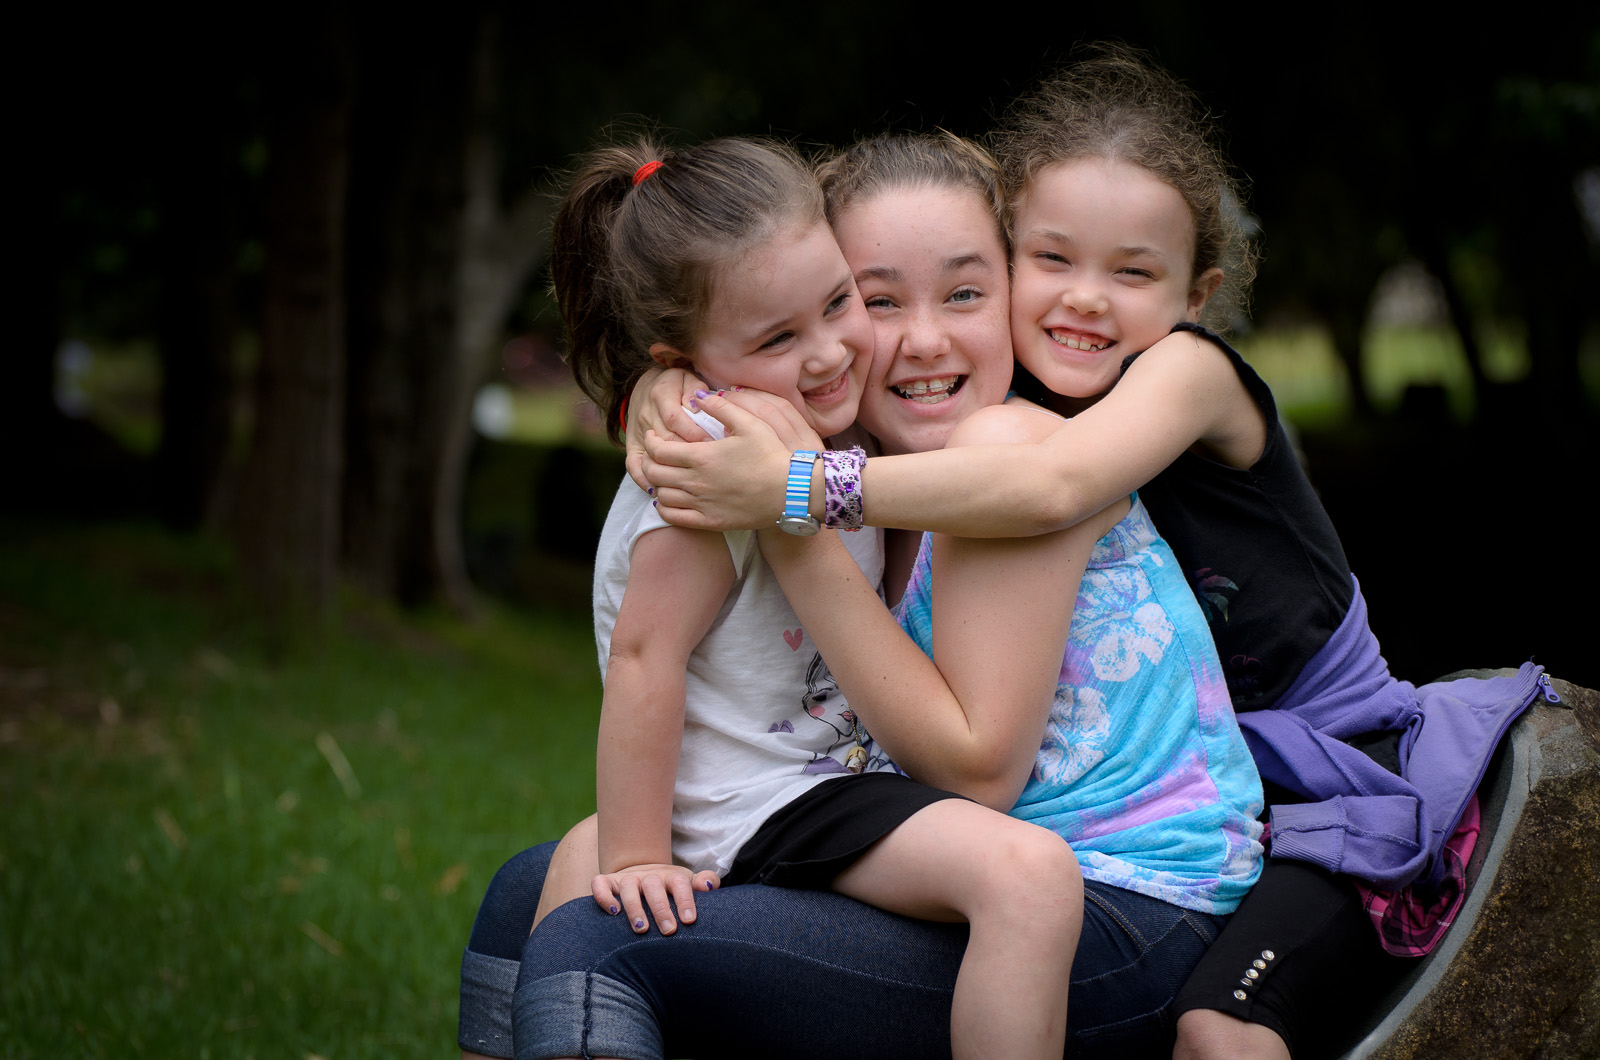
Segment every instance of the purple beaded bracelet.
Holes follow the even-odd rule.
[[[855,531],[864,527],[864,516],[861,486],[861,472],[867,457],[863,449],[854,447],[848,450],[826,451],[821,456],[824,472],[825,506],[823,523],[826,528]]]

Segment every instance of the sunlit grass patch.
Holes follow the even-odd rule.
[[[357,617],[310,656],[271,667],[258,655],[249,626],[221,602],[227,579],[208,547],[125,528],[99,532],[0,533],[0,886],[0,1027],[6,1055],[437,1056],[453,1051],[458,963],[482,889],[503,859],[532,842],[556,836],[593,806],[593,733],[599,697],[588,624],[496,613],[471,626],[438,614],[417,622],[384,611]]]
[[[1325,328],[1306,326],[1258,331],[1238,338],[1237,347],[1270,385],[1282,413],[1303,427],[1321,427],[1346,419],[1351,407],[1349,379]],[[1369,329],[1362,357],[1373,407],[1390,414],[1398,408],[1406,388],[1415,385],[1443,387],[1452,416],[1463,423],[1474,414],[1475,400],[1469,368],[1458,335],[1448,327],[1388,325]],[[1516,329],[1501,326],[1479,335],[1486,377],[1492,382],[1512,382],[1525,378],[1530,368],[1523,336]]]

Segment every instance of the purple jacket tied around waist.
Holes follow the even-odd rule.
[[[1444,875],[1442,853],[1502,736],[1540,690],[1541,667],[1526,662],[1515,675],[1436,682],[1419,688],[1391,677],[1368,624],[1365,603],[1357,584],[1354,600],[1340,627],[1295,680],[1275,708],[1240,714],[1239,722],[1262,777],[1315,801],[1276,805],[1271,809],[1271,855],[1310,862],[1393,891],[1416,882],[1432,887]],[[1400,775],[1396,776],[1344,741],[1370,733],[1400,730]]]

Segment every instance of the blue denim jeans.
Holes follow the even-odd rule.
[[[835,894],[744,884],[697,897],[699,920],[671,937],[633,934],[622,918],[604,915],[590,899],[578,900],[554,912],[527,938],[533,904],[507,917],[511,890],[528,890],[527,872],[543,872],[544,861],[531,850],[511,861],[491,885],[469,951],[487,959],[525,941],[514,1000],[515,1056],[522,1060],[569,1056],[611,1056],[639,1060],[685,1055],[704,1060],[725,1056],[949,1057],[950,999],[968,934],[965,926],[936,924],[897,917]],[[1173,1033],[1169,1007],[1193,967],[1226,920],[1086,880],[1083,931],[1076,957],[1069,1001],[1068,1057],[1169,1057]],[[476,989],[469,1016],[479,1026],[504,1017],[487,1013],[511,1000]],[[492,922],[519,923],[522,936],[490,940]],[[464,960],[462,1044],[468,1048],[469,1008]]]

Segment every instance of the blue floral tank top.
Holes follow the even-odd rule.
[[[1231,913],[1260,874],[1262,793],[1258,775],[1238,728],[1208,627],[1171,551],[1135,494],[1129,514],[1097,543],[1080,586],[1053,707],[1032,773],[1011,815],[1054,830],[1072,845],[1086,878],[1145,894],[1184,908],[1214,914]],[[925,536],[898,612],[901,626],[932,657],[931,545]]]

